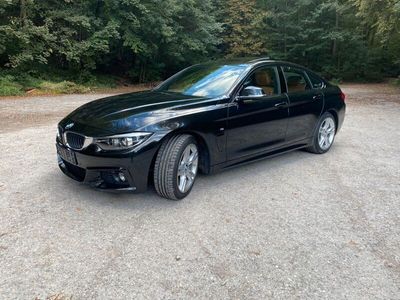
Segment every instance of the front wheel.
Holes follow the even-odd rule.
[[[186,134],[174,136],[162,144],[157,155],[154,167],[154,182],[155,188],[158,194],[163,197],[172,200],[180,200],[187,196],[190,192],[193,186],[198,171],[199,151],[195,138],[193,136]]]
[[[323,114],[320,119],[318,123],[312,140],[312,144],[305,149],[313,153],[322,154],[328,152],[332,145],[333,144],[336,132],[336,123],[334,118],[332,114],[327,112],[328,113]]]

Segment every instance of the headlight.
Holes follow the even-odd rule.
[[[130,149],[135,147],[142,143],[153,134],[149,132],[135,132],[133,133],[125,134],[106,137],[98,138],[94,138],[94,143],[98,145],[101,149],[105,151],[122,150]]]

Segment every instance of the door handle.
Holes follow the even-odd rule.
[[[281,102],[274,105],[276,108],[282,108],[286,106],[287,104],[287,102]]]
[[[322,95],[320,94],[316,95],[314,95],[312,99],[315,100],[321,100],[322,99]]]

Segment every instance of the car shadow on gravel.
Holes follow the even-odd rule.
[[[229,168],[217,173],[205,176],[201,176],[210,180],[214,180],[227,179],[240,182],[250,180],[253,176],[257,177],[260,173],[269,172],[272,174],[278,169],[294,167],[295,168],[297,164],[301,164],[307,160],[311,160],[317,156],[308,152],[301,150],[291,152],[280,155],[274,157],[266,158],[256,161],[252,161],[248,163]],[[330,150],[333,151],[333,148]]]
[[[222,191],[234,187],[238,187],[246,189],[246,182],[256,182],[260,176],[265,176],[267,172],[272,177],[278,174],[287,172],[302,165],[308,161],[315,162],[316,158],[324,156],[318,156],[302,151],[295,151],[272,158],[269,158],[228,169],[221,172],[209,175],[199,174],[191,194],[182,201],[168,201],[158,196],[153,186],[151,184],[147,192],[137,194],[129,192],[118,192],[97,190],[87,185],[76,182],[63,174],[58,169],[46,174],[42,179],[41,186],[49,186],[49,182],[54,182],[50,186],[52,187],[50,192],[59,195],[67,201],[74,202],[89,202],[95,206],[108,206],[114,209],[127,209],[142,210],[158,208],[175,208],[181,205],[189,205],[193,201],[197,201],[206,198],[218,197]],[[331,153],[326,155],[333,155],[334,146]],[[278,185],[274,188],[280,188]]]
[[[167,207],[173,205],[172,201],[165,201],[154,192],[150,191],[146,193],[137,194],[129,192],[122,192],[104,191],[96,189],[84,184],[75,181],[66,176],[57,168],[42,177],[40,185],[43,186],[50,186],[50,193],[59,196],[55,198],[59,201],[67,201],[76,204],[78,207],[81,202],[88,202],[92,206],[107,206],[113,209],[144,209],[153,207],[153,205]]]

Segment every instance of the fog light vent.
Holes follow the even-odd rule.
[[[127,180],[127,178],[123,172],[115,170],[116,171],[102,171],[101,174],[101,178],[106,185],[110,187],[116,188],[129,186],[129,184]]]
[[[123,172],[119,172],[118,176],[120,181],[123,182],[127,181],[126,180],[126,178]]]

